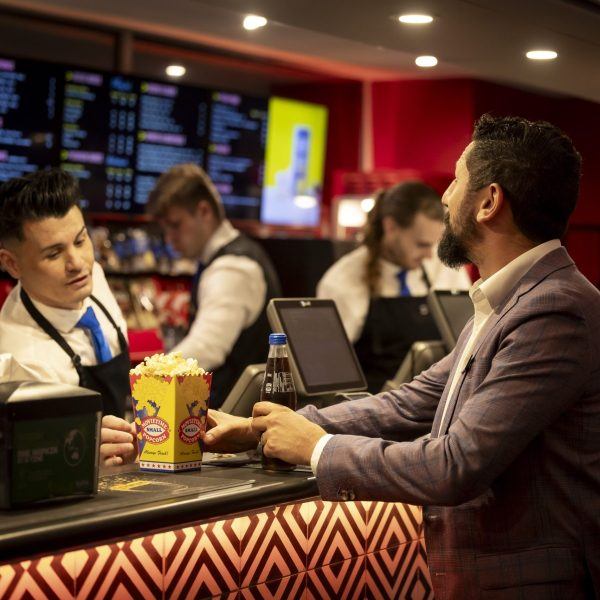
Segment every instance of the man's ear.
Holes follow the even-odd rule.
[[[478,223],[489,223],[497,219],[504,207],[506,201],[504,192],[500,185],[496,183],[491,183],[479,192],[478,196],[478,208],[476,214],[476,219]]]
[[[9,273],[12,277],[16,279],[20,279],[20,270],[17,259],[14,253],[6,248],[0,245],[0,265],[2,269]]]

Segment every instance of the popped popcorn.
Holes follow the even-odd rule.
[[[166,354],[160,353],[147,357],[134,368],[130,370],[130,375],[178,376],[190,376],[205,375],[205,370],[199,366],[196,359],[192,358],[183,358],[182,353],[178,351]]]

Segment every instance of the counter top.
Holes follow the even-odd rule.
[[[203,522],[219,517],[317,496],[318,490],[316,479],[309,470],[271,473],[262,470],[259,465],[234,466],[203,466],[201,471],[173,474],[140,472],[136,464],[100,470],[99,494],[92,498],[41,505],[25,510],[0,510],[0,563],[27,556],[58,551],[131,535],[142,534],[192,522]]]

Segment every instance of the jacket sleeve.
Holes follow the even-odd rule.
[[[479,496],[502,474],[536,436],[555,421],[582,396],[594,359],[590,350],[590,333],[583,318],[563,312],[545,313],[505,326],[487,373],[482,374],[482,382],[465,401],[447,433],[441,437],[420,439],[410,442],[397,442],[360,436],[373,434],[377,429],[376,422],[386,423],[378,429],[383,433],[419,420],[420,410],[424,410],[426,419],[430,419],[433,406],[433,387],[416,399],[413,390],[377,397],[377,410],[365,411],[369,416],[369,426],[344,422],[343,433],[354,435],[336,435],[326,444],[318,464],[317,479],[322,497],[328,500],[339,499],[339,490],[349,491],[354,499],[397,501],[423,505],[457,505]],[[401,400],[410,399],[408,412]],[[445,358],[444,370],[449,369]],[[346,409],[348,417],[353,411]]]
[[[349,434],[397,441],[414,439],[419,436],[430,432],[434,416],[449,375],[454,359],[454,351],[408,383],[403,385],[397,390],[342,403],[320,410],[311,405],[301,409],[299,413],[324,428],[330,434]]]

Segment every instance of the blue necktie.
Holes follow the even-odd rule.
[[[103,363],[109,361],[112,357],[112,353],[92,307],[90,305],[87,309],[76,325],[89,331],[91,335],[95,353],[98,363]]]
[[[397,277],[400,285],[400,297],[408,297],[411,295],[409,287],[407,285],[406,281],[408,270],[402,270],[397,273]]]

